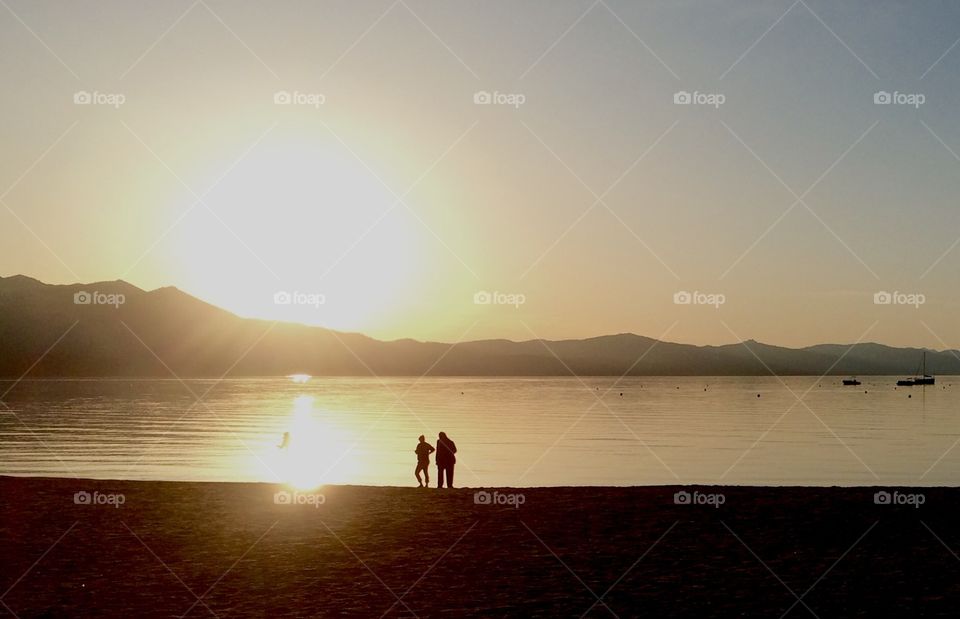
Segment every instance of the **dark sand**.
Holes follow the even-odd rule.
[[[474,504],[474,490],[327,487],[322,507],[274,504],[275,486],[259,484],[127,482],[0,478],[1,611],[24,617],[382,616],[456,617],[465,616],[700,616],[959,616],[960,601],[960,489],[922,489],[926,503],[919,508],[873,504],[874,489],[722,487],[726,502],[720,508],[673,504],[674,487],[520,489],[526,501],[520,508]],[[74,504],[75,491],[124,494],[122,507]]]

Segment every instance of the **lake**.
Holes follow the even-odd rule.
[[[0,474],[157,480],[280,481],[306,488],[325,483],[414,486],[415,446],[420,433],[433,445],[438,431],[445,431],[459,446],[456,481],[461,486],[641,485],[654,484],[873,485],[957,485],[960,477],[960,378],[939,376],[937,386],[894,388],[897,377],[863,377],[860,387],[842,387],[838,377],[734,377],[538,378],[302,378],[211,380],[48,380],[0,381],[0,393],[10,390],[0,406]],[[290,446],[279,449],[284,432],[290,432]]]

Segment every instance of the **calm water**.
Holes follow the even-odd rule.
[[[408,486],[413,481],[414,447],[421,432],[434,444],[437,432],[444,430],[458,443],[457,483],[466,486],[619,485],[691,483],[838,485],[867,484],[958,485],[960,476],[960,426],[960,377],[939,377],[936,387],[894,388],[895,377],[867,377],[860,387],[841,387],[837,378],[789,377],[782,379],[798,396],[810,389],[802,405],[776,378],[623,378],[615,387],[613,378],[424,378],[315,378],[301,384],[288,379],[196,380],[79,380],[19,382],[3,399],[9,408],[0,407],[0,474],[175,480],[283,481],[306,487],[326,482]],[[292,433],[289,449],[277,449],[284,432]],[[0,394],[14,383],[0,381]]]

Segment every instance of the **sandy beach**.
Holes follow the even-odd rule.
[[[956,522],[960,491],[945,489],[889,489],[892,504],[875,504],[876,488],[816,488],[690,487],[497,489],[475,499],[475,489],[450,490],[337,486],[299,494],[268,484],[101,481],[1,477],[0,546],[4,611],[18,617],[179,616],[493,617],[498,616],[799,616],[954,615],[960,601],[960,534]]]

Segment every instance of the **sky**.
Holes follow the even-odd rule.
[[[53,284],[124,279],[146,290],[170,285],[243,316],[305,322],[387,339],[574,338],[624,332],[695,344],[720,344],[749,339],[789,346],[863,341],[960,349],[960,246],[960,5],[950,2],[796,2],[444,1],[243,2],[238,0],[75,2],[2,0],[0,15],[0,275],[25,274]]]

